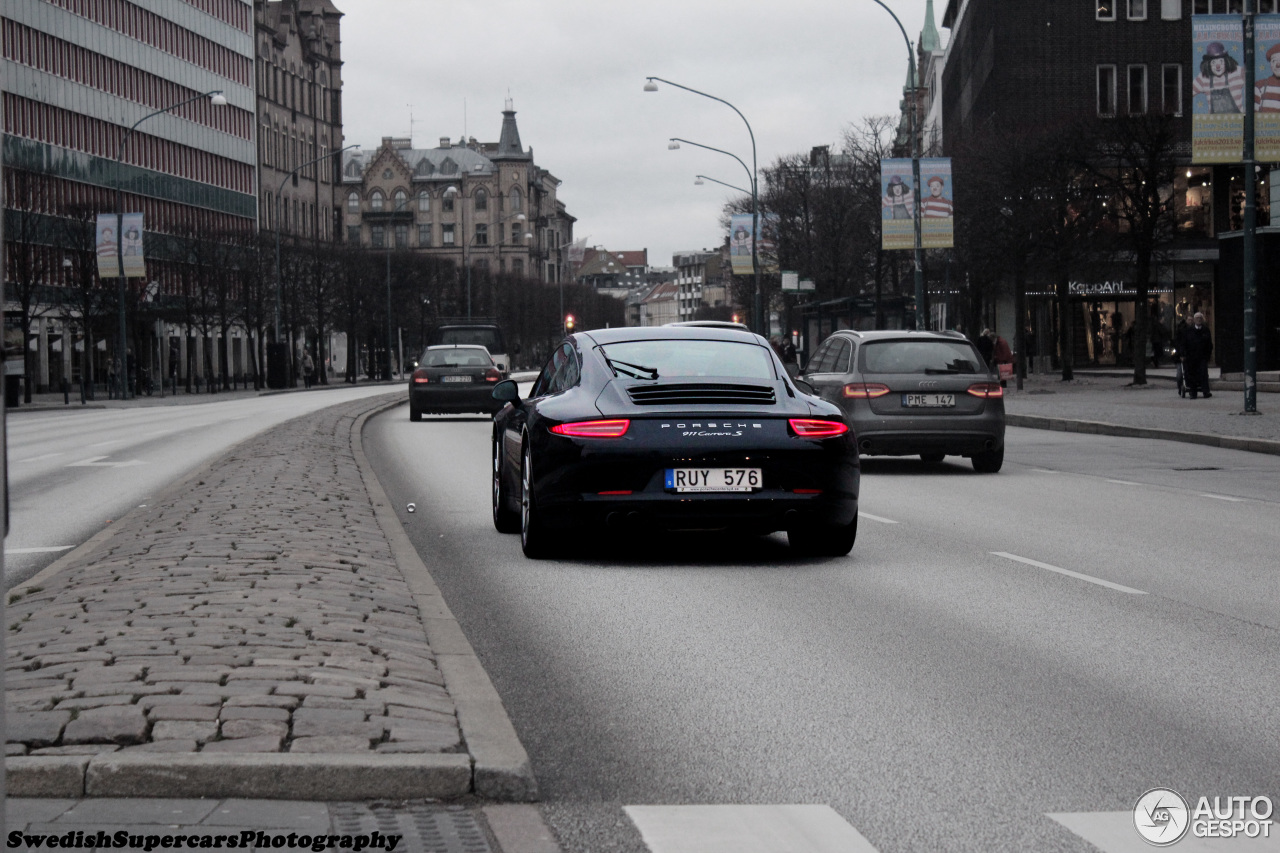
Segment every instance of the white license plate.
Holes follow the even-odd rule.
[[[452,376],[446,376],[442,377],[442,382],[447,383],[472,383],[472,377],[464,375],[454,375]]]
[[[762,487],[762,470],[757,468],[677,468],[665,470],[665,487],[680,492],[749,492]]]
[[[902,394],[902,403],[903,407],[955,407],[955,394]]]

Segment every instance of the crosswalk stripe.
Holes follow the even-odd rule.
[[[624,809],[638,829],[651,853],[876,853],[876,849],[853,827],[827,805],[781,804],[776,805],[633,805]]]

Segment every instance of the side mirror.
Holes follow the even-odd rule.
[[[506,402],[515,403],[519,401],[518,386],[516,382],[510,379],[501,381],[493,388],[492,397],[496,400],[506,403]]]
[[[810,383],[803,379],[796,377],[792,381],[801,391],[811,396],[818,396],[818,392]]]

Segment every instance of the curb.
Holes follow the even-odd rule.
[[[1007,426],[1056,431],[1175,441],[1280,456],[1280,441],[1227,436],[1190,432],[1130,426],[1109,423],[1042,416],[1024,415],[1006,413],[1005,420]]]
[[[403,403],[400,398],[379,402],[353,420],[350,433],[351,447],[377,519],[419,606],[425,632],[455,706],[468,753],[327,755],[296,753],[273,753],[234,755],[115,752],[80,756],[14,756],[5,758],[5,789],[9,797],[69,798],[96,797],[231,797],[328,801],[339,791],[344,799],[455,799],[472,794],[503,801],[528,801],[537,797],[537,787],[527,757],[495,689],[400,524],[362,451],[361,431],[368,418]],[[123,521],[144,510],[135,509],[6,594],[20,593],[102,548],[115,534]],[[220,457],[194,471],[163,491],[156,503],[181,490],[219,464]]]
[[[378,521],[419,608],[427,638],[457,712],[460,728],[474,763],[472,783],[474,794],[496,800],[527,803],[538,798],[537,784],[527,754],[490,679],[396,515],[362,448],[362,430],[369,417],[404,403],[401,399],[361,414],[352,429],[352,448]]]

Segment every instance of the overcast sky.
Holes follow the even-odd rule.
[[[690,147],[668,151],[668,138],[680,137],[733,152],[750,165],[751,143],[745,126],[731,108],[661,83],[659,93],[642,92],[646,76],[660,76],[732,102],[752,125],[761,171],[780,156],[808,151],[813,145],[838,145],[848,127],[864,116],[897,113],[907,70],[907,48],[891,16],[871,0],[645,0],[636,3],[608,0],[334,0],[343,13],[344,131],[347,142],[374,149],[383,136],[408,136],[412,108],[414,147],[434,148],[442,136],[497,142],[505,98],[512,97],[523,146],[533,149],[536,164],[562,180],[558,195],[576,220],[574,237],[611,250],[648,249],[652,266],[670,266],[673,252],[718,246],[724,237],[717,220],[732,191],[711,183],[694,186],[697,173],[746,188],[748,174],[730,157]],[[924,20],[926,0],[886,0],[916,42]],[[934,3],[940,19],[946,0]]]

